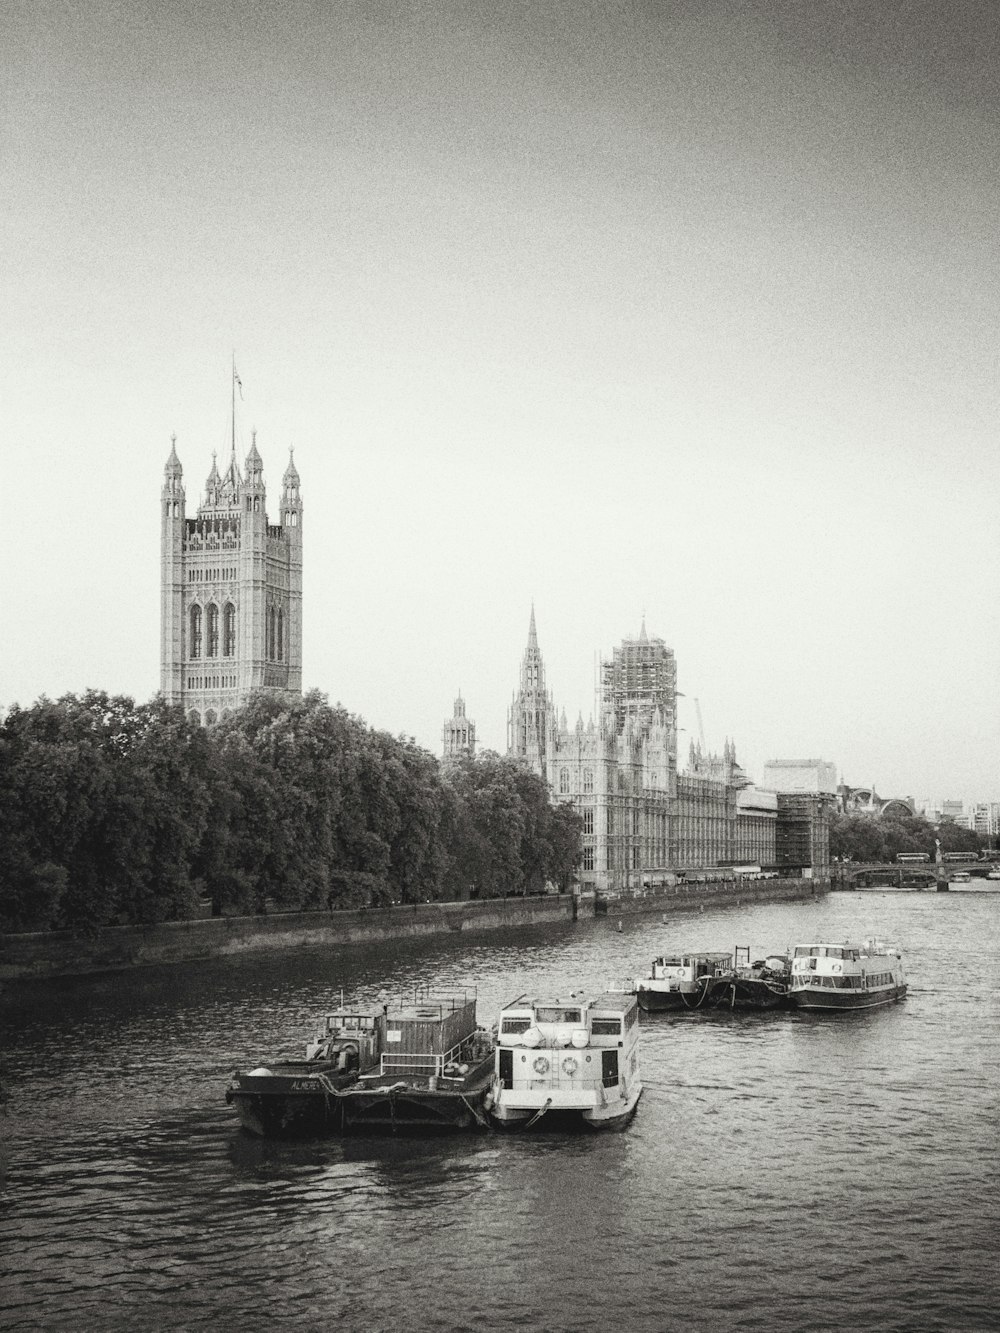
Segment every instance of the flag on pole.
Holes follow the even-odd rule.
[[[242,383],[234,363],[233,368],[234,383],[239,388],[241,399],[243,398]]]

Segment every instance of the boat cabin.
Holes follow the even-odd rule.
[[[667,956],[662,956],[653,960],[650,980],[672,980],[693,982],[702,977],[714,978],[728,974],[734,968],[733,957],[729,952],[707,952],[678,954]]]

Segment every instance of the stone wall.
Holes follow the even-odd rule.
[[[208,918],[143,927],[109,927],[94,937],[79,936],[67,931],[0,936],[0,981],[86,974],[242,954],[258,950],[318,945],[336,946],[475,929],[494,929],[601,916],[615,917],[642,912],[670,912],[720,906],[807,898],[825,892],[830,886],[825,880],[776,879],[735,883],[731,880],[683,884],[629,896],[600,895],[575,900],[567,895],[399,906],[375,910],[272,914],[267,916]]]
[[[730,879],[685,883],[650,890],[643,894],[614,896],[599,894],[595,901],[595,915],[615,917],[639,913],[670,912],[720,906],[751,906],[757,903],[806,899],[826,893],[830,887],[829,880],[778,878],[737,881]]]
[[[266,949],[314,945],[337,945],[435,934],[466,929],[487,929],[572,919],[574,903],[569,895],[500,899],[479,902],[433,903],[373,910],[271,914],[266,916],[208,918],[142,927],[115,927],[102,930],[96,937],[79,936],[67,931],[0,936],[0,981],[121,970],[153,964],[184,962]]]

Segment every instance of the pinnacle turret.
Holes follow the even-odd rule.
[[[164,475],[167,480],[181,480],[183,473],[183,469],[176,452],[176,434],[171,434],[171,449],[170,454],[164,468]]]

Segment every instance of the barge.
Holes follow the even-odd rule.
[[[234,1071],[226,1096],[247,1132],[265,1138],[317,1136],[367,1129],[463,1129],[490,1125],[484,1104],[494,1076],[493,1037],[476,1024],[476,998],[463,994],[417,994],[410,1000],[382,1006],[374,1011],[341,1009],[327,1015],[317,1037],[306,1046],[306,1059],[278,1061],[246,1072]]]

